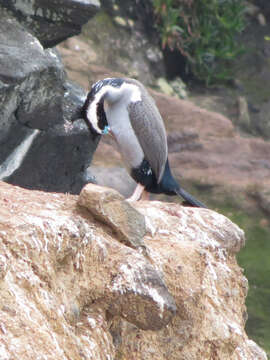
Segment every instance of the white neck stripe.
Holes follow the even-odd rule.
[[[120,87],[115,87],[110,85],[106,85],[100,88],[100,90],[95,94],[94,99],[90,104],[86,112],[87,118],[90,122],[96,132],[102,135],[102,132],[98,125],[97,110],[97,106],[101,99],[104,95],[108,94],[108,98],[107,100],[110,104],[110,98],[114,99],[114,101],[122,96],[125,91],[130,91],[130,102],[135,102],[142,101],[140,88],[135,84],[128,83],[124,82]]]

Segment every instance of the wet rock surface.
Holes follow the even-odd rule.
[[[237,360],[242,357],[246,360],[265,360],[266,356],[256,343],[248,339],[244,329],[245,299],[248,287],[247,282],[235,260],[235,253],[243,246],[245,241],[243,231],[223,216],[206,209],[185,208],[178,205],[158,202],[139,202],[132,204],[147,222],[147,232],[144,237],[147,255],[124,244],[112,228],[96,218],[85,208],[78,204],[78,196],[31,191],[0,182],[0,295],[0,323],[1,339],[0,348],[3,359],[35,360],[39,358],[70,359],[111,359],[119,357],[142,359],[204,359],[219,358],[225,360]],[[88,185],[88,189],[102,204],[102,199],[122,199],[120,194],[108,191],[99,191],[95,185]]]

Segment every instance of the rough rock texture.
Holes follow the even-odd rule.
[[[84,187],[80,194],[79,200],[79,204],[87,208],[92,213],[94,217],[110,226],[116,233],[121,241],[123,241],[126,245],[137,248],[144,245],[142,241],[145,234],[145,217],[135,210],[128,201],[122,201],[125,199],[116,191],[109,188],[105,188],[91,184]]]
[[[98,63],[125,74],[130,77],[134,77],[146,84],[155,84],[158,77],[165,76],[165,70],[162,52],[160,49],[159,38],[156,32],[151,33],[150,28],[153,30],[153,11],[151,1],[106,1],[101,1],[103,6],[101,12],[87,23],[83,30],[83,35],[85,40],[96,53]]]
[[[44,47],[52,47],[69,37],[80,33],[82,25],[86,23],[90,18],[96,14],[100,7],[100,4],[98,0],[53,0],[48,1],[40,0],[18,0],[12,1],[0,0],[0,4],[10,10],[15,17],[30,31],[37,37]]]
[[[44,49],[38,40],[33,36],[5,10],[0,8],[1,15],[0,20],[0,168],[0,179],[26,187],[54,191],[68,191],[78,193],[86,182],[84,172],[90,163],[92,155],[98,143],[92,141],[87,129],[81,121],[73,126],[71,121],[83,104],[85,96],[85,91],[67,80],[62,63],[56,51],[51,49]]]
[[[31,128],[37,128],[43,130],[47,128],[51,125],[48,121],[53,114],[54,116],[51,122],[60,123],[62,113],[61,108],[61,99],[64,93],[63,85],[64,73],[63,66],[56,54],[52,49],[44,50],[38,40],[27,32],[17,21],[6,12],[2,10],[4,13],[0,20],[0,37],[1,45],[0,70],[1,88],[3,96],[1,96],[1,123],[4,122],[3,118],[9,118],[12,114],[20,119],[21,124],[26,125]],[[5,131],[1,131],[1,139],[8,130],[11,124],[5,124],[0,127]],[[31,99],[34,90],[36,93],[35,99]]]
[[[135,208],[145,216],[147,232],[144,238],[147,249],[146,255],[118,241],[115,231],[109,224],[105,225],[91,215],[89,202],[86,208],[78,204],[78,196],[31,191],[0,182],[0,349],[1,359],[35,360],[39,358],[56,359],[130,359],[187,360],[202,359],[243,360],[266,359],[265,353],[252,341],[247,338],[244,329],[245,307],[244,303],[248,285],[235,259],[235,254],[244,244],[244,232],[223,216],[207,209],[183,208],[178,205],[155,202],[142,202],[134,203]],[[107,198],[105,202],[100,201],[101,208],[115,199],[116,193],[93,186],[92,194],[96,191],[96,198]]]

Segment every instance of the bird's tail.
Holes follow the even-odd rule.
[[[175,191],[177,195],[183,198],[187,204],[188,204],[195,207],[207,208],[203,203],[198,200],[197,200],[190,194],[181,187],[179,186]]]

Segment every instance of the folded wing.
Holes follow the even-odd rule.
[[[142,101],[132,102],[128,105],[128,110],[131,124],[142,148],[146,159],[149,163],[157,179],[158,184],[161,181],[163,174],[168,154],[167,141],[166,133],[163,121],[153,99],[147,93],[147,97],[142,93]]]

